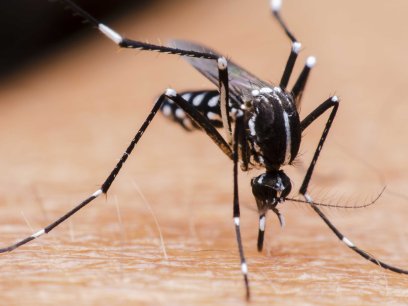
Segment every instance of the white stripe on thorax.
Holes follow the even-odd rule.
[[[291,132],[290,128],[289,117],[285,110],[283,110],[283,115],[285,128],[286,136],[286,147],[284,164],[288,164],[290,162],[291,158]]]

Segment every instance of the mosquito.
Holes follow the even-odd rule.
[[[339,107],[339,100],[337,96],[329,97],[301,121],[299,114],[302,97],[310,72],[316,61],[315,57],[309,56],[292,89],[287,88],[301,45],[283,20],[280,13],[282,4],[280,0],[272,0],[270,3],[272,14],[291,42],[291,50],[278,87],[265,82],[223,56],[206,47],[187,41],[173,40],[169,46],[156,45],[130,39],[123,37],[111,28],[99,21],[70,0],[59,0],[74,12],[95,27],[103,34],[121,48],[160,52],[183,57],[204,76],[217,86],[217,90],[197,91],[178,93],[172,88],[167,89],[157,100],[149,114],[114,168],[99,189],[68,212],[44,228],[9,246],[0,249],[0,253],[12,251],[43,235],[48,233],[98,197],[107,192],[140,139],[159,110],[166,116],[179,124],[188,131],[203,130],[233,163],[233,220],[240,261],[240,265],[245,287],[246,298],[250,299],[250,289],[247,265],[243,248],[240,227],[240,210],[238,190],[238,165],[243,172],[255,168],[263,168],[266,172],[250,180],[259,214],[259,222],[257,248],[261,253],[263,246],[266,218],[266,214],[270,211],[277,215],[280,224],[284,225],[284,219],[278,208],[287,200],[307,203],[338,238],[349,248],[364,258],[384,269],[408,275],[408,271],[382,262],[358,247],[338,230],[318,207],[330,205],[314,202],[307,190],[316,164]],[[317,118],[329,111],[329,116],[303,180],[299,193],[305,200],[294,199],[289,197],[292,187],[290,179],[282,170],[283,166],[291,165],[298,155],[302,134]],[[223,128],[225,136],[221,135],[217,128]]]

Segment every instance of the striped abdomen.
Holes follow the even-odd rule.
[[[185,92],[180,94],[187,102],[191,104],[203,115],[209,120],[214,127],[218,128],[222,127],[222,123],[220,115],[219,95],[218,91],[203,91]],[[166,99],[163,103],[161,107],[161,111],[165,116],[174,121],[179,123],[182,127],[189,131],[196,129],[200,129],[198,127],[183,110],[170,100]]]

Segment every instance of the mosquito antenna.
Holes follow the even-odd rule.
[[[365,208],[370,206],[376,203],[383,194],[386,188],[386,186],[385,185],[375,198],[371,201],[363,204],[351,205],[341,205],[325,203],[313,202],[313,205],[323,207],[337,208],[346,209],[356,209]],[[301,203],[311,205],[308,201],[300,199],[290,198],[288,197],[284,199],[286,200],[299,203]]]

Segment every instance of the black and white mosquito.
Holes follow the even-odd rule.
[[[302,202],[308,204],[345,245],[361,256],[382,268],[408,275],[408,271],[387,264],[377,259],[355,245],[334,226],[317,206],[326,204],[315,203],[308,193],[308,187],[317,161],[338,109],[340,100],[335,96],[330,97],[303,119],[299,119],[299,110],[303,92],[311,70],[316,60],[313,56],[308,57],[302,71],[291,89],[286,89],[301,46],[280,16],[281,0],[271,0],[271,7],[273,15],[291,42],[291,51],[278,87],[265,82],[208,48],[189,42],[177,40],[172,41],[169,47],[145,43],[125,38],[83,10],[70,0],[59,0],[64,4],[94,26],[109,39],[122,48],[161,52],[183,57],[214,84],[218,86],[218,90],[184,92],[179,94],[173,89],[167,89],[156,102],[151,111],[114,168],[99,189],[71,210],[44,228],[25,238],[9,246],[0,249],[0,253],[9,252],[49,232],[102,194],[106,194],[129,156],[159,110],[166,116],[179,124],[188,131],[198,129],[204,131],[233,163],[233,218],[240,259],[241,269],[245,284],[246,296],[249,300],[250,292],[247,266],[240,233],[240,210],[238,194],[238,164],[243,172],[255,168],[264,168],[265,172],[251,180],[252,191],[255,198],[259,214],[258,251],[262,251],[264,238],[266,215],[269,210],[276,214],[280,223],[284,225],[284,219],[277,207],[287,200]],[[292,163],[298,154],[302,132],[319,117],[330,109],[330,113],[311,162],[305,175],[299,191],[305,200],[298,200],[288,197],[292,188],[291,181],[281,168]],[[224,138],[216,128],[222,128],[226,134]]]

